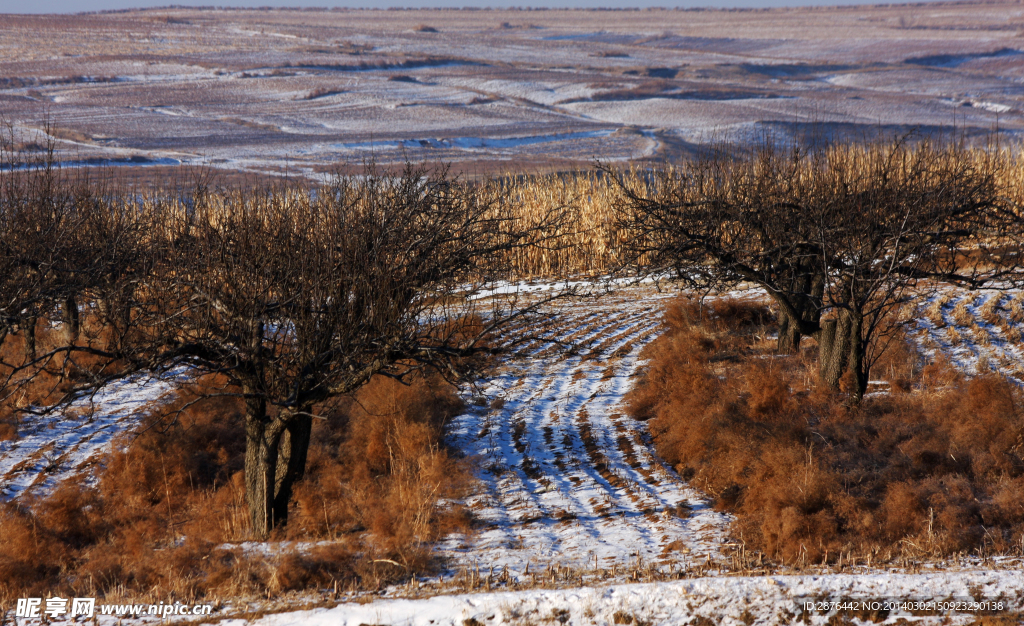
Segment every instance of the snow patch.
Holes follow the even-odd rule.
[[[689,623],[746,624],[793,624],[872,623],[844,621],[837,611],[804,611],[804,601],[910,602],[958,600],[1000,602],[1013,611],[1020,608],[1024,594],[1024,574],[1018,571],[977,570],[915,574],[829,575],[702,578],[670,582],[554,590],[542,589],[514,592],[452,595],[413,600],[383,600],[368,604],[342,604],[334,608],[269,615],[253,621],[225,620],[224,626],[258,625],[263,626],[356,626],[362,624],[388,624],[392,626],[463,626],[467,624],[515,624],[558,623],[573,626],[597,624],[648,624],[652,626],[676,626]],[[911,606],[888,612],[881,623],[954,624],[973,623],[978,613],[944,611],[930,617],[911,612]]]
[[[91,468],[112,450],[116,437],[136,426],[143,415],[157,404],[167,399],[180,377],[185,376],[184,370],[175,370],[161,377],[140,374],[112,383],[94,394],[80,397],[58,413],[26,417],[20,426],[18,439],[0,442],[0,502],[27,495],[44,496],[51,492],[61,483],[70,479],[89,481]]]
[[[455,569],[484,565],[518,580],[529,579],[529,566],[563,566],[593,570],[617,568],[643,563],[669,567],[685,567],[719,557],[731,517],[712,511],[705,498],[656,457],[645,424],[627,418],[621,402],[641,364],[639,353],[660,331],[660,296],[652,294],[639,301],[620,297],[615,304],[575,305],[554,312],[554,326],[527,345],[494,376],[477,384],[484,404],[453,420],[452,443],[479,463],[482,488],[466,502],[483,527],[472,535],[452,534],[439,547]],[[509,344],[516,339],[514,332],[503,339]]]

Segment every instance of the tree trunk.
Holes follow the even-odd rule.
[[[312,424],[312,418],[308,415],[291,416],[281,436],[278,452],[273,510],[275,524],[284,525],[288,518],[288,505],[292,495],[294,484],[304,477]]]
[[[837,318],[827,320],[821,323],[821,329],[817,334],[817,339],[819,346],[819,375],[822,382],[835,389],[839,389],[839,382],[849,363],[851,328],[851,318],[848,312],[841,309]]]
[[[818,361],[819,377],[823,383],[827,380],[826,371],[831,360],[835,339],[837,321],[834,319],[829,319],[821,322],[820,329],[815,338],[818,344]]]
[[[74,345],[78,338],[80,333],[80,316],[77,302],[74,296],[68,296],[65,300],[63,306],[63,318],[66,343],[70,346]]]
[[[789,354],[798,353],[801,339],[800,325],[798,321],[792,319],[789,315],[782,311],[779,311],[779,333],[777,343],[777,352],[781,354]]]
[[[37,317],[33,315],[26,322],[24,329],[25,334],[24,355],[27,363],[34,360],[36,356],[36,335]]]
[[[274,526],[273,493],[276,483],[276,477],[278,448],[282,430],[280,423],[268,419],[265,399],[256,397],[246,397],[246,439],[245,474],[246,496],[253,536],[257,540],[265,540]]]
[[[861,330],[862,320],[859,315],[850,315],[851,320],[849,333],[850,339],[848,366],[854,378],[854,383],[851,392],[851,398],[854,403],[859,403],[863,398],[867,390],[869,372],[866,366],[864,357],[865,347],[861,337]]]

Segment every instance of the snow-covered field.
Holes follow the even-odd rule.
[[[688,624],[709,625],[860,624],[878,623],[936,625],[1013,622],[976,622],[981,615],[1007,615],[1024,605],[1024,575],[1018,570],[964,570],[916,574],[841,574],[796,576],[712,577],[661,583],[612,585],[597,587],[441,596],[417,600],[385,600],[363,604],[342,604],[336,607],[270,615],[249,621],[227,620],[225,626],[248,624],[264,626],[356,626],[373,624],[395,626],[466,626],[564,624],[576,626],[612,624],[674,626]],[[946,610],[958,602],[967,607],[963,610]]]
[[[973,559],[888,570],[861,566],[800,572],[760,570],[759,577],[731,566],[731,554],[738,545],[730,533],[730,518],[711,509],[704,498],[654,455],[645,426],[624,415],[623,396],[635,383],[641,349],[659,334],[661,309],[670,295],[647,285],[617,289],[603,298],[553,306],[546,324],[528,329],[536,338],[514,347],[514,355],[484,379],[465,390],[470,409],[452,423],[451,442],[473,459],[479,469],[480,487],[466,499],[481,523],[475,533],[450,535],[438,548],[449,564],[444,576],[345,603],[329,602],[314,610],[295,611],[286,599],[226,608],[226,623],[293,624],[473,626],[488,624],[790,624],[883,623],[970,624],[978,614],[967,609],[922,611],[903,603],[889,612],[821,609],[805,611],[803,602],[880,602],[1003,602],[1003,617],[1024,609],[1024,561],[1015,558]],[[137,422],[137,413],[166,395],[172,381],[137,379],[96,395],[91,412],[80,399],[66,416],[31,421],[21,440],[0,445],[0,461],[8,498],[51,489],[58,481],[72,478]],[[923,350],[939,350],[970,374],[982,359],[1020,379],[1022,300],[1019,294],[943,292],[922,304],[923,313],[913,336]],[[500,340],[512,344],[526,329],[512,327]],[[960,340],[954,345],[941,324],[957,329]],[[763,298],[753,289],[730,297]],[[100,618],[101,623],[113,625],[116,618]],[[459,588],[476,592],[450,595]]]
[[[271,11],[229,11],[170,8],[77,16],[0,16],[0,109],[22,143],[37,143],[47,115],[62,132],[53,133],[66,156],[133,165],[179,162],[270,174],[320,174],[339,164],[359,165],[373,149],[374,158],[466,162],[468,171],[585,167],[596,157],[605,161],[677,155],[710,138],[743,141],[771,132],[784,138],[807,131],[858,138],[916,130],[984,135],[997,127],[1012,138],[1024,133],[1024,24],[1020,5],[1010,0],[944,5],[925,10],[911,5],[733,11]]]
[[[916,321],[916,331],[911,336],[922,352],[929,356],[942,355],[967,375],[991,371],[1000,372],[1024,386],[1024,344],[1021,339],[1024,328],[1024,293],[983,290],[967,293],[946,289],[931,296],[921,307],[923,313]]]
[[[592,570],[637,567],[644,562],[673,569],[718,555],[726,538],[729,518],[710,509],[704,499],[655,456],[643,426],[623,415],[622,396],[632,385],[641,349],[658,334],[663,296],[634,290],[590,304],[573,303],[553,312],[552,327],[522,349],[492,377],[478,384],[475,407],[453,423],[453,444],[479,463],[483,489],[467,501],[485,527],[473,536],[452,535],[441,547],[456,569],[481,567],[524,580],[529,568],[571,567]]]
[[[27,417],[22,423],[16,441],[0,441],[0,502],[28,495],[43,497],[62,482],[69,480],[90,480],[92,467],[111,451],[117,436],[131,432],[148,409],[170,397],[175,387],[175,379],[182,374],[177,372],[161,378],[138,375],[126,380],[113,383],[96,393],[79,398],[63,410],[42,416]]]
[[[596,303],[559,309],[541,339],[525,346],[497,372],[466,393],[476,405],[453,423],[453,442],[479,461],[482,489],[467,500],[485,526],[472,536],[452,535],[440,548],[450,559],[449,576],[473,577],[475,588],[514,584],[525,590],[441,595],[425,580],[419,589],[390,590],[385,598],[305,611],[270,614],[245,623],[275,626],[303,624],[421,626],[480,626],[494,624],[623,624],[675,626],[681,624],[939,624],[1024,623],[1024,561],[1017,558],[975,559],[889,570],[864,567],[754,576],[730,573],[724,549],[730,547],[729,518],[710,509],[706,501],[653,455],[644,425],[623,416],[622,397],[634,381],[640,349],[658,335],[660,312],[667,296],[647,287],[622,290]],[[981,360],[1020,380],[1021,336],[1006,337],[1022,302],[1018,294],[944,292],[923,304],[924,315],[910,335],[924,351],[939,350],[967,373],[975,373]],[[959,328],[964,338],[955,346],[945,340],[927,314],[934,305],[948,325]],[[629,582],[645,566],[671,581],[645,583]],[[764,294],[752,291],[729,296],[759,298]]]

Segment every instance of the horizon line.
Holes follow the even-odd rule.
[[[700,12],[708,11],[731,12],[759,12],[805,10],[854,10],[862,8],[894,8],[928,6],[955,6],[978,5],[1024,4],[1024,0],[918,0],[911,2],[859,2],[855,1],[850,3],[812,4],[799,4],[775,6],[681,6],[651,5],[642,7],[614,6],[562,6],[556,7],[521,5],[499,6],[483,6],[479,5],[422,7],[410,6],[278,6],[269,5],[251,6],[227,5],[196,5],[172,4],[149,7],[145,6],[77,11],[37,12],[0,12],[0,15],[16,16],[21,15],[62,15],[66,16],[116,14],[139,12],[179,10],[203,11],[300,12],[399,11],[448,11],[545,12],[552,11],[579,12],[632,12],[655,11]]]

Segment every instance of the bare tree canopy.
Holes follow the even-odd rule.
[[[54,359],[66,366],[83,354],[100,361],[76,370],[58,405],[127,373],[184,367],[196,375],[215,372],[228,382],[220,393],[243,397],[247,440],[245,482],[253,534],[260,539],[286,520],[293,486],[304,474],[312,420],[323,402],[354,391],[377,374],[401,379],[422,368],[434,368],[453,380],[468,371],[471,356],[489,349],[484,337],[503,324],[534,311],[541,303],[474,299],[478,288],[509,277],[508,254],[542,243],[562,218],[556,210],[525,225],[511,200],[496,186],[471,185],[452,178],[445,167],[381,171],[370,165],[362,176],[340,177],[316,189],[255,187],[214,191],[200,184],[186,198],[101,191],[94,185],[49,184],[60,169],[27,168],[8,175],[0,218],[5,247],[0,258],[1,331],[27,334],[38,316],[62,317],[67,341],[44,354],[29,354],[22,363],[5,364],[8,393]],[[103,328],[102,336],[80,335],[80,306]]]
[[[183,361],[202,370],[224,374],[245,396],[247,438],[246,484],[254,532],[260,537],[286,518],[292,486],[303,475],[314,407],[332,397],[352,392],[376,374],[400,377],[424,365],[455,374],[461,359],[484,348],[483,335],[503,319],[492,314],[483,323],[468,294],[502,272],[501,253],[531,243],[531,232],[516,230],[508,205],[498,197],[483,198],[473,187],[451,180],[443,169],[432,173],[411,167],[398,174],[368,170],[364,177],[339,179],[311,194],[293,190],[236,191],[229,195],[202,197],[191,211],[168,216],[166,251],[144,305],[161,312],[173,312],[173,320],[155,319],[152,327],[162,332],[152,343],[162,363]]]
[[[42,153],[25,158],[14,150],[9,136],[0,142],[0,163],[4,163],[0,191],[0,341],[13,332],[21,337],[24,354],[19,357],[7,351],[1,359],[0,401],[6,401],[34,380],[36,372],[49,371],[61,381],[57,405],[67,402],[82,390],[93,388],[119,376],[108,367],[119,360],[128,326],[126,308],[130,292],[137,288],[138,277],[147,275],[152,257],[146,247],[152,228],[152,214],[137,196],[90,178],[87,170],[62,168],[55,158],[52,144]],[[51,320],[63,322],[63,342],[37,347],[37,326]],[[100,334],[93,329],[83,335],[80,317],[83,305],[93,306],[95,318],[103,318],[111,326]],[[91,360],[87,368],[78,362],[77,356]]]
[[[873,340],[891,331],[895,313],[909,298],[911,289],[942,281],[976,287],[1020,276],[1021,217],[997,186],[999,161],[991,153],[953,144],[943,146],[899,141],[863,146],[829,146],[807,150],[766,142],[750,154],[727,153],[723,148],[671,169],[654,172],[645,185],[632,184],[615,172],[622,193],[618,206],[620,229],[633,235],[625,246],[632,266],[647,271],[670,271],[687,286],[700,289],[723,288],[745,280],[763,287],[779,309],[779,352],[796,351],[802,335],[818,340],[820,375],[834,387],[847,369],[854,375],[854,400],[862,397],[876,353]]]

